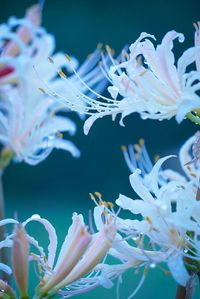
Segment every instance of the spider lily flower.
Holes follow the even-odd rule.
[[[103,259],[112,245],[112,241],[114,237],[115,233],[115,228],[112,226],[105,226],[103,230],[93,235],[89,234],[84,223],[81,215],[73,215],[73,222],[69,230],[60,252],[57,262],[55,266],[50,273],[48,272],[44,277],[44,281],[42,286],[38,290],[39,294],[39,298],[43,298],[48,294],[55,294],[60,290],[65,287],[69,288],[69,292],[70,292],[74,282],[77,283],[83,277],[93,270],[98,263]]]
[[[136,221],[132,228],[136,230],[139,234],[143,234],[149,238],[149,245],[152,246],[153,251],[157,251],[165,254],[165,260],[173,276],[178,283],[185,286],[190,276],[187,270],[194,263],[194,268],[199,271],[200,251],[200,245],[198,240],[199,232],[199,221],[200,205],[196,198],[196,193],[190,182],[186,183],[182,183],[177,181],[171,181],[160,187],[158,181],[159,171],[162,163],[170,157],[166,157],[159,160],[152,169],[149,180],[149,189],[143,182],[140,175],[141,172],[137,169],[130,177],[131,186],[141,199],[133,200],[121,194],[115,203],[123,209],[128,210],[135,215],[139,214],[143,217],[141,221]],[[131,250],[124,250],[122,243],[120,251],[125,252],[130,254]],[[126,225],[126,219],[123,224]],[[131,234],[131,226],[129,228]],[[151,256],[148,257],[151,261]]]
[[[73,57],[70,58],[70,63],[64,54],[60,52],[54,54],[55,48],[55,39],[51,34],[47,33],[45,29],[40,27],[41,17],[41,9],[39,5],[35,5],[29,9],[26,15],[23,19],[18,19],[13,17],[9,19],[7,24],[0,25],[1,59],[0,65],[1,65],[14,70],[11,72],[3,70],[3,72],[0,76],[0,85],[10,82],[19,83],[29,87],[28,94],[32,99],[35,94],[38,98],[38,93],[41,93],[42,88],[40,88],[43,80],[47,84],[49,84],[58,93],[62,91],[66,94],[70,94],[69,99],[73,93],[67,84],[57,76],[67,76],[72,73],[73,69],[77,69],[78,74],[84,79],[88,86],[97,88],[100,91],[104,89],[107,81],[104,76],[100,71],[100,67],[97,64],[100,58],[100,46],[90,55],[82,65],[78,68],[78,61]],[[75,75],[71,75],[70,80],[71,84],[77,86],[83,93],[87,91],[88,92],[87,88],[81,84]],[[76,98],[71,101],[80,102],[80,100]],[[67,74],[63,75],[66,70]],[[17,26],[18,30],[14,30]],[[5,45],[5,40],[8,41]]]
[[[199,73],[195,70],[186,73],[186,67],[194,62],[196,55],[199,51],[199,47],[197,46],[187,49],[178,60],[176,67],[174,61],[175,59],[172,50],[173,46],[173,42],[177,37],[180,42],[184,41],[184,36],[174,31],[169,31],[164,37],[160,45],[155,48],[149,38],[155,39],[155,37],[145,33],[142,33],[138,40],[130,46],[130,56],[127,61],[111,68],[110,75],[114,82],[113,87],[122,95],[123,109],[122,118],[131,113],[138,112],[143,119],[149,118],[158,120],[169,119],[174,116],[179,122],[185,117],[186,113],[191,111],[194,108],[198,108],[200,101],[198,94],[199,86]],[[145,58],[143,65],[141,57]],[[123,73],[118,75],[119,70]]]
[[[24,246],[25,239],[32,246],[29,255],[29,261],[35,261],[38,265],[41,281],[38,287],[34,298],[43,298],[47,296],[53,296],[59,294],[69,297],[86,292],[100,285],[106,286],[106,278],[103,279],[101,273],[107,267],[106,264],[99,264],[105,257],[111,246],[116,234],[116,228],[112,222],[105,224],[101,230],[93,235],[89,233],[83,219],[82,215],[73,214],[72,220],[72,224],[69,229],[55,264],[55,259],[58,242],[56,232],[54,228],[49,221],[37,215],[33,215],[21,224],[17,221],[13,219],[7,219],[0,221],[0,225],[12,224],[16,225],[20,225],[19,230],[7,236],[4,240],[0,242],[0,248],[5,247],[11,247],[13,252],[13,269],[17,282],[19,288],[25,285],[18,272],[17,264],[21,258],[26,258],[26,254],[21,255],[21,253],[28,246]],[[35,239],[28,231],[27,227],[30,222],[38,222],[43,225],[47,232],[49,239],[48,252],[41,246],[39,240]],[[108,274],[107,283],[111,285],[111,279],[115,279],[117,271]],[[38,254],[32,252],[32,248],[37,250]],[[121,271],[125,270],[125,266],[122,265]],[[24,234],[26,227],[26,236]],[[16,259],[17,255],[20,258]],[[20,243],[22,246],[18,246]],[[10,274],[12,270],[10,268]]]
[[[175,59],[172,51],[173,45],[173,41],[178,38],[181,43],[184,39],[184,35],[175,31],[170,31],[164,37],[160,45],[155,48],[150,39],[155,39],[155,37],[146,33],[142,33],[138,39],[130,47],[130,53],[125,55],[123,61],[115,61],[111,56],[110,49],[108,49],[109,56],[112,64],[107,72],[112,85],[107,88],[112,97],[107,97],[99,94],[87,86],[82,78],[77,75],[79,79],[98,100],[95,100],[90,97],[86,97],[78,90],[72,87],[75,94],[81,98],[83,102],[87,103],[87,111],[84,112],[90,116],[85,123],[84,128],[86,135],[95,120],[110,114],[114,120],[118,113],[122,114],[120,124],[123,125],[123,118],[128,115],[135,112],[139,113],[143,119],[149,118],[158,120],[169,119],[175,116],[178,122],[181,122],[187,113],[200,107],[200,99],[198,94],[199,88],[199,73],[197,70],[187,71],[187,67],[196,61],[196,56],[199,51],[199,46],[188,48],[178,60],[176,66],[174,61]],[[66,97],[64,98],[60,95],[55,93],[54,96],[61,101],[61,100],[70,108],[70,100]],[[75,105],[72,109],[83,111],[82,108]],[[53,91],[49,90],[49,94],[53,95]],[[143,63],[142,58],[144,58],[145,63]]]
[[[171,181],[176,181],[184,184],[188,181],[194,186],[194,190],[197,190],[199,186],[200,170],[199,172],[200,154],[200,133],[197,132],[187,140],[181,147],[178,155],[180,164],[185,175],[182,174],[172,169],[168,168],[164,168],[164,170],[161,166],[158,175],[158,182],[161,187]],[[144,139],[140,139],[138,143],[133,145],[129,145],[128,147],[124,146],[121,147],[125,161],[131,173],[135,172],[137,168],[140,169],[143,182],[150,189],[149,179],[151,176],[151,172],[153,168],[153,163],[149,156],[148,152],[145,145]],[[155,162],[160,158],[155,156]]]
[[[91,199],[95,201],[96,205],[94,212],[94,218],[97,229],[100,230],[101,228],[108,219],[112,219],[117,229],[117,233],[114,240],[111,248],[107,254],[110,255],[119,261],[120,261],[120,264],[110,265],[103,265],[102,269],[100,264],[97,268],[102,270],[100,274],[101,284],[111,288],[113,279],[118,279],[118,285],[120,280],[122,280],[122,276],[127,270],[131,270],[135,271],[135,276],[139,269],[144,268],[142,276],[140,281],[138,285],[130,296],[129,298],[131,298],[139,291],[143,284],[148,273],[148,268],[153,268],[159,263],[163,262],[170,256],[171,252],[170,250],[166,251],[156,251],[154,247],[153,250],[147,250],[143,248],[144,246],[142,239],[144,236],[144,232],[148,230],[148,226],[144,222],[142,223],[137,220],[129,219],[121,219],[119,215],[121,208],[116,212],[114,210],[114,205],[108,202],[103,201],[100,193],[96,192],[96,197],[91,193]],[[120,298],[119,294],[117,294],[117,298]],[[133,247],[133,241],[136,244]],[[140,234],[141,230],[142,226],[142,233]],[[129,240],[131,242],[129,245]],[[119,286],[118,289],[119,292]]]
[[[149,188],[150,188],[149,179],[150,174],[153,168],[153,164],[154,164],[150,158],[147,148],[146,148],[144,139],[141,138],[137,144],[125,146],[121,146],[121,149],[126,163],[131,173],[135,172],[137,170],[135,169],[140,169],[143,182]],[[160,186],[167,184],[170,181],[178,181],[184,183],[186,183],[187,180],[185,176],[174,170],[169,168],[164,168],[164,170],[161,166],[158,176],[158,181]],[[155,162],[159,159],[159,155],[154,157]],[[181,160],[183,159],[180,159],[181,166],[183,166],[183,162]],[[184,146],[184,144],[182,148],[181,146],[180,153],[181,153]],[[194,174],[193,176],[193,181],[194,179]]]
[[[19,290],[21,298],[28,298],[28,262],[29,248],[28,239],[26,235],[25,231],[22,225],[18,225],[15,230],[14,237],[13,236],[12,255],[12,265],[14,277]]]
[[[32,103],[26,102],[27,99],[21,96],[16,89],[11,88],[1,101],[0,106],[0,141],[5,147],[8,150],[12,153],[15,161],[19,162],[23,161],[31,165],[36,165],[47,157],[54,148],[62,149],[70,152],[75,157],[79,156],[79,150],[70,141],[60,138],[62,137],[60,132],[68,132],[71,134],[75,134],[76,127],[74,123],[66,117],[57,115],[56,116],[57,108],[51,99],[41,98],[39,100],[34,106]]]
[[[46,32],[44,28],[40,27],[41,11],[38,6],[33,6],[28,12],[24,19],[11,18],[8,23],[0,26],[2,51],[1,50],[0,64],[3,72],[0,76],[0,87],[2,102],[0,106],[0,141],[5,147],[6,151],[11,153],[10,156],[14,156],[15,161],[24,161],[29,164],[34,165],[46,158],[54,148],[62,149],[68,151],[75,157],[79,156],[80,152],[72,142],[61,138],[63,132],[68,132],[73,135],[76,131],[76,125],[66,117],[57,115],[60,112],[68,112],[65,107],[59,102],[55,102],[46,94],[41,86],[43,81],[50,84],[56,92],[65,92],[76,105],[80,103],[63,80],[64,69],[71,75],[72,68],[77,69],[78,63],[76,59],[72,57],[70,64],[63,53],[54,53],[55,47],[55,42],[54,37]],[[99,49],[98,47],[78,69],[77,72],[81,75],[90,87],[94,86],[100,90],[105,87],[106,81],[97,64],[99,60]],[[82,93],[87,92],[85,86],[80,86],[80,82],[74,74],[69,77],[70,83],[74,86],[79,86]],[[5,68],[12,68],[12,72],[5,72]],[[6,44],[4,40],[9,40]]]
[[[97,233],[92,235],[88,233],[86,225],[84,223],[82,215],[74,214],[72,224],[69,229],[60,251],[56,264],[54,267],[57,244],[57,238],[55,230],[51,224],[47,220],[42,218],[38,215],[34,215],[21,224],[25,227],[32,221],[38,221],[44,226],[48,233],[50,242],[48,248],[48,254],[46,259],[44,249],[39,245],[37,240],[33,238],[30,234],[27,234],[29,242],[37,248],[39,252],[39,255],[33,254],[34,258],[42,268],[44,272],[44,275],[38,288],[38,293],[36,294],[36,298],[44,298],[47,294],[52,296],[61,291],[62,288],[66,287],[70,294],[73,293],[73,286],[76,285],[76,292],[80,281],[81,288],[78,293],[80,293],[85,290],[90,290],[89,286],[86,275],[90,273],[95,267],[106,255],[112,245],[112,241],[115,235],[115,227],[112,225],[105,225],[103,229]],[[92,282],[94,288],[100,284],[95,281]]]

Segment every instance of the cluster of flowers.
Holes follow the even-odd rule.
[[[54,101],[50,97],[39,90],[40,82],[37,73],[38,72],[45,82],[51,84],[52,88],[57,92],[62,91],[66,94],[70,94],[70,98],[73,99],[73,94],[70,89],[59,76],[63,67],[69,74],[69,78],[70,84],[80,89],[82,93],[88,93],[85,87],[81,86],[76,76],[72,74],[72,65],[88,84],[88,86],[95,87],[101,90],[105,87],[106,81],[97,64],[99,60],[99,49],[97,48],[83,64],[79,68],[77,59],[73,58],[70,65],[65,55],[60,52],[54,54],[55,46],[55,41],[53,36],[46,32],[44,28],[40,27],[42,11],[40,5],[35,5],[28,10],[24,19],[10,18],[7,23],[0,26],[0,95],[1,99],[0,108],[0,142],[4,145],[7,156],[13,157],[17,161],[23,161],[31,165],[35,165],[46,158],[54,148],[62,149],[70,152],[75,158],[81,154],[74,144],[68,140],[62,139],[62,132],[67,132],[72,135],[76,132],[76,124],[66,116],[63,116],[63,112],[68,112],[67,108],[59,103]],[[78,106],[79,101],[75,98],[74,100]],[[48,62],[54,60],[54,66]],[[62,111],[62,115],[57,114]]]
[[[137,111],[143,119],[149,118],[158,120],[169,119],[174,115],[179,123],[186,117],[196,123],[200,123],[200,95],[200,30],[199,22],[196,26],[194,46],[186,50],[175,65],[172,49],[174,38],[183,43],[184,36],[174,31],[168,32],[163,39],[162,43],[155,48],[150,39],[156,38],[144,32],[130,47],[130,54],[123,50],[117,59],[113,59],[111,49],[107,46],[107,53],[100,52],[99,46],[79,68],[77,60],[61,53],[53,54],[55,45],[53,37],[40,27],[41,17],[41,7],[37,5],[28,10],[24,19],[11,18],[8,23],[0,26],[0,97],[0,141],[3,146],[0,163],[2,170],[12,159],[34,165],[47,157],[54,147],[70,151],[76,158],[80,152],[71,142],[61,138],[61,132],[75,133],[76,126],[66,116],[56,114],[70,110],[91,116],[86,120],[84,128],[87,133],[95,120],[106,115],[112,115],[113,120],[118,113],[123,114],[120,122],[123,126],[123,117]],[[0,219],[0,228],[13,223],[14,229],[11,234],[1,236],[0,249],[11,248],[12,258],[10,266],[1,260],[0,269],[9,275],[13,273],[20,298],[28,299],[28,270],[30,261],[35,263],[38,274],[39,282],[34,295],[35,299],[50,298],[58,294],[65,298],[89,291],[101,285],[107,288],[112,287],[114,278],[120,283],[123,273],[129,269],[144,268],[143,275],[136,289],[128,298],[132,298],[141,287],[150,268],[164,262],[177,283],[184,288],[187,298],[191,298],[195,275],[200,276],[200,199],[199,180],[200,134],[198,133],[184,144],[180,151],[179,158],[184,174],[163,167],[163,162],[175,156],[168,156],[160,159],[153,165],[150,159],[143,140],[136,145],[122,148],[126,162],[131,172],[130,179],[131,186],[140,199],[133,199],[120,195],[116,202],[117,210],[112,202],[104,202],[100,193],[90,194],[96,205],[93,215],[97,233],[90,224],[89,229],[85,224],[82,215],[74,213],[72,222],[55,263],[57,236],[54,227],[45,219],[36,214],[20,224],[16,219]],[[37,221],[45,227],[49,237],[49,245],[46,251],[27,229],[27,225],[32,221]],[[5,298],[17,298],[17,294],[9,282],[2,279],[0,283],[0,297]],[[100,95],[105,87],[108,80],[111,84],[108,88],[111,98]],[[120,210],[129,210],[130,218],[123,219],[120,215]],[[116,262],[112,264],[107,261],[108,256],[113,256]],[[196,69],[188,71],[189,64]],[[97,63],[101,57],[101,64]],[[66,75],[67,71],[71,76]]]

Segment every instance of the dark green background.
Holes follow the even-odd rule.
[[[172,154],[177,153],[179,146],[192,134],[196,131],[196,127],[186,120],[180,126],[174,120],[161,122],[148,120],[142,121],[138,115],[131,115],[125,120],[126,128],[120,127],[117,121],[115,123],[111,121],[111,117],[106,117],[96,122],[87,137],[83,134],[82,123],[76,114],[71,114],[78,126],[77,134],[73,138],[75,144],[80,148],[82,155],[80,159],[76,160],[66,153],[61,151],[54,151],[48,159],[37,166],[33,167],[23,164],[12,164],[5,172],[4,179],[7,213],[11,217],[16,210],[20,221],[35,213],[48,218],[55,226],[61,241],[64,237],[73,211],[83,212],[87,222],[88,210],[94,206],[88,198],[88,192],[101,191],[105,200],[114,201],[120,192],[134,197],[128,178],[129,172],[124,162],[120,148],[121,144],[135,143],[140,137],[144,137],[151,154]],[[75,55],[81,62],[95,48],[98,42],[108,43],[118,52],[125,44],[129,44],[135,40],[143,30],[155,35],[159,42],[167,31],[174,29],[185,34],[186,40],[182,46],[175,41],[175,51],[177,56],[186,48],[193,45],[194,30],[192,23],[200,19],[200,1],[170,1],[130,1],[114,1],[110,0],[106,1],[79,0],[75,1],[47,0],[44,9],[43,25],[48,31],[56,36],[57,44],[57,49]],[[166,276],[157,269],[153,269],[147,279],[142,289],[134,298],[174,298],[175,284],[171,278]],[[34,3],[33,1],[0,1],[1,13],[1,22],[6,21],[10,15],[23,16],[25,8]],[[121,298],[126,298],[131,292],[139,279],[139,275],[134,276],[131,271],[124,280]],[[110,292],[101,288],[79,298],[115,298],[115,287]],[[37,233],[42,239],[45,232],[37,226]]]

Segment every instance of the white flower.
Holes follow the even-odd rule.
[[[120,58],[120,62],[114,60],[111,56],[110,49],[108,51],[112,64],[109,70],[103,61],[104,69],[104,73],[108,73],[109,78],[112,85],[108,89],[112,97],[106,97],[99,94],[95,91],[88,88],[94,96],[97,95],[97,100],[83,96],[78,90],[74,91],[87,105],[87,111],[84,112],[91,116],[85,123],[84,130],[86,134],[96,119],[110,114],[114,120],[118,113],[122,114],[120,124],[123,125],[123,118],[128,115],[135,112],[139,113],[143,119],[149,118],[158,120],[169,119],[175,116],[178,122],[182,120],[188,112],[200,107],[200,99],[198,93],[199,89],[200,74],[196,69],[189,71],[186,68],[196,61],[196,57],[200,50],[199,45],[192,47],[185,51],[175,65],[175,59],[172,51],[173,45],[173,41],[177,38],[182,43],[184,39],[184,35],[175,31],[169,31],[164,37],[160,45],[155,48],[150,39],[155,39],[155,37],[146,33],[142,33],[138,39],[130,47],[130,54],[125,54],[123,58]],[[61,100],[70,108],[70,102],[66,95],[64,98],[57,94],[54,96]],[[86,85],[83,79],[77,76],[85,87]],[[74,110],[83,109],[75,105]],[[53,91],[48,93],[53,95]]]
[[[178,154],[180,164],[185,175],[173,169],[160,167],[158,175],[158,182],[161,187],[171,181],[176,181],[180,183],[186,183],[188,180],[194,187],[195,192],[198,188],[199,184],[200,173],[199,166],[200,161],[199,159],[200,155],[199,144],[200,143],[199,132],[197,132],[184,143],[181,147]],[[126,163],[131,173],[135,172],[137,168],[140,169],[143,182],[148,188],[151,188],[151,183],[148,181],[152,178],[150,174],[153,168],[153,164],[150,158],[147,150],[145,144],[144,139],[140,139],[138,144],[130,145],[128,147],[124,146],[121,147]],[[156,161],[157,161],[159,157],[155,157]]]
[[[5,93],[0,103],[0,142],[13,153],[15,161],[23,161],[31,165],[35,165],[46,158],[54,148],[63,149],[69,151],[73,156],[78,157],[80,153],[78,149],[74,146],[72,142],[61,138],[62,137],[60,132],[69,132],[70,134],[74,134],[76,130],[75,124],[69,119],[67,117],[55,115],[57,108],[51,99],[43,98],[38,98],[38,102],[33,105],[31,105],[26,97],[22,97],[15,88],[11,88],[8,92]]]
[[[200,203],[196,199],[196,194],[192,183],[188,182],[171,181],[160,187],[158,181],[159,171],[162,164],[169,157],[165,157],[157,162],[149,175],[149,186],[146,181],[145,185],[138,169],[130,176],[130,181],[134,191],[138,194],[141,199],[133,200],[121,194],[116,202],[118,206],[129,211],[135,215],[139,214],[142,216],[142,220],[135,223],[129,223],[129,228],[130,234],[135,229],[139,234],[143,234],[147,236],[149,240],[149,244],[154,252],[158,252],[165,253],[165,259],[172,274],[178,283],[185,286],[189,278],[189,275],[186,269],[186,264],[189,268],[191,260],[198,270],[200,257],[200,247],[199,240],[200,229],[199,225]],[[149,259],[157,263],[150,255]],[[119,250],[123,252],[123,246],[121,245],[122,249]],[[131,247],[128,253],[131,254]]]
[[[58,245],[56,231],[49,221],[37,215],[32,216],[22,223],[22,226],[27,229],[27,226],[30,222],[35,221],[41,223],[48,233],[49,239],[47,254],[40,244],[40,240],[33,238],[29,232],[26,233],[26,237],[28,241],[39,253],[30,252],[30,259],[37,263],[41,273],[40,274],[41,280],[34,298],[46,298],[46,296],[52,296],[58,293],[62,294],[68,297],[76,295],[90,290],[104,283],[101,280],[101,271],[107,266],[103,264],[97,266],[105,257],[111,246],[116,233],[115,226],[111,223],[105,224],[99,232],[92,234],[89,233],[83,219],[83,216],[74,213],[72,220],[72,224],[69,229],[58,256],[56,263],[55,262],[55,258]],[[16,247],[16,232],[7,236],[4,240],[0,242],[0,248],[5,247]],[[0,220],[0,225],[13,224],[18,224],[18,221],[11,219],[6,219],[1,221]],[[1,270],[7,271],[11,275],[11,269],[6,265],[2,265]],[[108,283],[115,276],[110,274],[108,278]],[[16,258],[14,265],[17,264]],[[17,245],[19,245],[20,239]]]
[[[62,136],[61,132],[68,132],[73,135],[76,131],[76,126],[68,117],[56,115],[59,112],[67,112],[65,107],[59,102],[53,101],[44,91],[42,81],[50,84],[54,88],[56,92],[64,92],[69,95],[70,99],[79,105],[80,100],[75,97],[69,88],[60,77],[64,76],[64,70],[71,74],[72,71],[71,66],[77,69],[78,63],[76,59],[72,58],[70,64],[64,53],[59,53],[53,54],[55,50],[55,41],[53,36],[45,31],[45,29],[39,26],[41,15],[40,7],[37,4],[29,9],[24,19],[10,18],[7,24],[0,25],[0,42],[2,49],[0,60],[0,89],[1,93],[0,114],[0,142],[8,149],[13,152],[16,161],[24,161],[29,164],[34,165],[45,159],[54,148],[63,149],[69,151],[75,158],[81,154],[71,141],[60,138]],[[105,87],[106,81],[102,73],[99,74],[99,66],[96,65],[99,59],[99,50],[98,47],[78,69],[78,73],[82,76],[89,86],[96,86],[100,90]],[[80,86],[79,81],[75,75],[71,75],[69,80],[71,85]],[[87,91],[83,85],[80,89],[83,93]]]

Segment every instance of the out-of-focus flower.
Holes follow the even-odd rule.
[[[199,73],[196,69],[189,71],[186,68],[196,61],[196,57],[199,52],[199,45],[190,48],[184,52],[175,65],[175,58],[172,51],[173,45],[173,41],[177,38],[182,43],[184,39],[184,35],[175,31],[169,31],[164,37],[160,45],[155,48],[150,39],[155,39],[155,37],[146,33],[142,33],[138,39],[130,47],[130,54],[125,53],[123,58],[119,62],[114,60],[111,56],[111,51],[108,47],[108,51],[111,58],[112,64],[110,68],[105,68],[112,85],[107,88],[112,97],[105,97],[92,90],[89,90],[98,97],[96,101],[84,96],[79,91],[79,95],[83,102],[87,103],[87,114],[90,116],[85,123],[84,129],[86,134],[96,119],[110,114],[114,120],[118,113],[122,114],[120,124],[123,125],[123,118],[128,115],[135,112],[139,113],[143,119],[149,118],[158,120],[169,119],[175,116],[179,123],[186,115],[189,112],[200,107],[200,99],[198,94],[200,77]],[[64,101],[70,109],[70,104],[66,95]],[[79,78],[81,83],[86,86],[83,79]],[[78,111],[80,107],[76,106],[73,108]],[[61,100],[60,96],[56,94],[55,97]],[[197,31],[196,36],[199,36]]]
[[[20,293],[21,298],[28,298],[28,264],[29,248],[28,239],[26,235],[26,233],[22,225],[18,225],[15,230],[13,239],[12,252],[12,266],[14,277]]]
[[[4,145],[6,149],[13,153],[15,161],[24,161],[31,165],[35,165],[45,159],[51,152],[55,148],[67,150],[75,157],[79,156],[79,151],[72,142],[62,138],[61,132],[69,132],[70,134],[74,134],[76,130],[75,124],[67,117],[56,115],[57,108],[51,99],[40,98],[35,105],[31,104],[28,99],[21,96],[16,89],[11,88],[4,96],[0,103],[0,111],[1,109],[0,118],[0,142]]]
[[[53,54],[55,50],[55,42],[54,37],[46,32],[44,28],[40,27],[41,17],[41,11],[40,6],[36,5],[28,10],[24,19],[9,18],[8,23],[0,25],[0,41],[1,47],[0,68],[0,89],[1,93],[0,114],[0,141],[5,147],[7,151],[13,154],[15,161],[24,161],[29,164],[34,165],[45,159],[54,148],[63,149],[69,151],[75,158],[81,154],[72,142],[61,138],[63,132],[69,132],[72,136],[76,131],[76,126],[68,117],[56,115],[60,112],[68,112],[65,107],[59,102],[53,101],[44,91],[42,82],[49,83],[56,92],[63,92],[68,95],[71,100],[78,105],[80,101],[73,93],[69,87],[61,78],[65,71],[72,73],[71,65],[77,69],[78,63],[76,59],[72,57],[70,64],[64,53],[59,53]],[[107,80],[99,70],[97,63],[99,59],[99,49],[98,47],[78,69],[77,72],[82,76],[89,86],[94,86],[100,91],[104,88]],[[83,93],[88,91],[79,81],[75,75],[71,75],[69,80],[71,84],[77,86]]]

